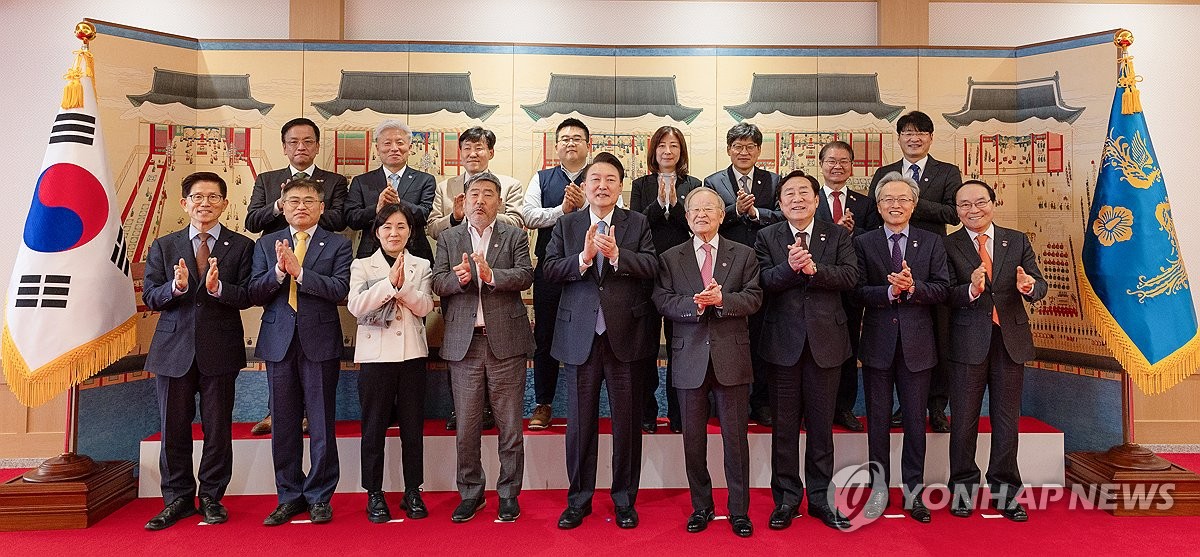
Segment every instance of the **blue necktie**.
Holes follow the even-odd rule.
[[[606,330],[606,325],[604,317],[602,303],[598,307],[595,331],[597,335],[603,334]],[[598,277],[602,276],[602,272],[604,267],[604,255],[597,251],[596,258],[594,265]],[[606,234],[608,230],[608,224],[604,221],[597,222],[597,234]]]
[[[903,265],[903,257],[901,252],[900,245],[904,238],[904,234],[900,233],[894,233],[889,237],[893,243],[891,253],[891,261],[894,272],[901,272]]]
[[[920,166],[914,162],[909,168],[910,170],[911,176],[913,180],[919,183],[920,181]]]

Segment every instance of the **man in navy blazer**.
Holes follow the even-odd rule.
[[[544,266],[545,279],[563,284],[551,354],[565,364],[569,394],[566,457],[569,480],[568,507],[559,518],[560,529],[576,528],[590,512],[596,480],[600,383],[607,388],[612,426],[612,495],[618,527],[633,528],[639,523],[634,507],[640,477],[641,441],[639,428],[641,380],[635,373],[635,363],[650,356],[659,348],[653,320],[659,318],[650,298],[652,282],[657,273],[657,262],[647,221],[643,215],[616,207],[625,172],[619,160],[609,153],[599,153],[585,169],[584,191],[588,204],[587,210],[576,211],[560,216],[554,227]]]
[[[931,370],[938,360],[934,337],[933,308],[945,300],[949,280],[945,250],[941,235],[911,226],[910,219],[920,191],[914,180],[897,172],[882,177],[877,207],[885,220],[883,227],[860,235],[854,240],[859,269],[857,298],[865,308],[860,349],[867,406],[869,456],[873,466],[872,491],[864,510],[865,517],[878,518],[887,505],[887,488],[890,484],[890,422],[894,387],[899,394],[904,430],[901,468],[908,501],[904,505],[914,519],[926,524],[932,518],[921,497],[924,481],[926,429],[923,408],[927,398]]]
[[[776,192],[779,182],[779,174],[757,167],[763,141],[762,131],[752,123],[742,122],[729,129],[726,136],[727,152],[731,162],[730,166],[707,177],[703,185],[717,191],[724,201],[726,210],[725,219],[720,229],[720,235],[748,246],[754,246],[758,230],[783,219],[776,205]],[[762,318],[761,311],[750,318],[754,380],[751,392],[751,418],[763,425],[771,426],[767,380],[767,366],[760,356],[761,348],[757,340],[761,337]]]
[[[190,218],[190,226],[153,241],[147,260],[142,299],[148,308],[161,313],[146,361],[146,370],[155,374],[162,436],[159,465],[165,509],[145,525],[147,530],[161,530],[196,512],[197,480],[192,471],[192,426],[198,393],[204,442],[199,475],[199,507],[207,524],[225,523],[228,514],[221,502],[232,473],[232,414],[237,374],[246,365],[243,330],[239,312],[251,305],[246,285],[249,281],[253,241],[221,226],[218,219],[228,205],[226,182],[213,172],[197,172],[183,178],[181,205]]]
[[[387,204],[399,203],[408,207],[414,214],[417,222],[413,223],[409,250],[412,254],[433,261],[433,252],[424,228],[431,214],[436,188],[436,181],[432,175],[407,166],[412,133],[407,124],[400,120],[390,119],[380,123],[373,132],[374,145],[381,164],[379,168],[355,177],[351,182],[346,204],[346,223],[352,229],[361,231],[356,257],[368,257],[378,249],[378,240],[371,235],[370,229],[379,208]]]
[[[255,354],[265,361],[273,405],[272,456],[274,463],[279,505],[263,523],[270,526],[283,524],[308,509],[313,523],[329,522],[333,515],[329,502],[340,475],[334,427],[336,390],[343,340],[337,304],[348,294],[352,247],[347,239],[317,226],[323,208],[321,184],[308,180],[293,180],[283,187],[283,206],[288,228],[261,237],[255,245],[250,293],[252,303],[265,307]],[[302,440],[301,421],[305,414],[309,419],[311,467],[307,476],[302,472]]]
[[[841,365],[853,354],[842,304],[842,293],[856,288],[859,271],[849,233],[841,226],[815,218],[819,188],[815,181],[801,171],[793,171],[781,182],[779,204],[787,220],[760,230],[755,248],[761,269],[760,282],[766,295],[762,342],[763,357],[770,365],[771,410],[775,425],[772,434],[772,494],[776,506],[769,519],[770,529],[786,529],[799,514],[799,505],[807,491],[809,514],[835,529],[846,529],[850,523],[829,504],[828,490],[834,466],[833,419]],[[799,475],[799,434],[802,418],[806,425],[805,474],[807,490]]]
[[[955,338],[950,344],[949,359],[954,365],[950,402],[954,415],[950,439],[950,488],[953,495],[951,513],[962,518],[971,515],[973,497],[980,482],[980,470],[975,460],[980,412],[985,388],[988,392],[992,430],[990,456],[986,479],[999,510],[1007,518],[1021,523],[1028,519],[1026,511],[1016,498],[1023,485],[1017,463],[1020,412],[1025,363],[1036,356],[1026,305],[1046,296],[1047,284],[1039,270],[1031,243],[1024,233],[992,224],[996,193],[987,183],[971,180],[958,190],[958,212],[964,227],[946,238],[951,283],[948,302]]]
[[[823,146],[819,153],[819,158],[824,185],[820,190],[816,219],[839,224],[855,237],[867,231],[859,224],[859,219],[865,220],[872,213],[877,213],[869,198],[848,188],[846,183],[853,174],[854,156],[852,147],[846,142],[835,140]],[[833,423],[852,431],[862,431],[862,424],[853,412],[859,388],[858,349],[863,309],[854,300],[853,291],[847,291],[842,293],[843,309],[847,316],[846,327],[850,338],[852,355],[842,364]]]
[[[254,233],[271,233],[287,227],[280,201],[283,184],[293,179],[307,178],[323,185],[325,210],[318,223],[322,227],[335,233],[345,229],[344,206],[347,195],[347,180],[343,175],[318,168],[314,161],[320,150],[320,131],[316,123],[307,118],[296,118],[283,125],[281,133],[284,153],[289,162],[289,167],[260,173],[254,183],[245,221],[246,231]]]

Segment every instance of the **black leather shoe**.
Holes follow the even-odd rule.
[[[1014,501],[1006,508],[1001,510],[1001,514],[1007,519],[1014,522],[1026,522],[1028,519],[1028,515],[1025,508],[1020,504]]]
[[[679,420],[671,420],[668,425],[671,432],[678,434],[682,433],[682,426]]]
[[[485,499],[481,498],[474,499],[466,499],[462,500],[452,513],[451,520],[456,523],[461,523],[466,522],[474,518],[478,510],[482,509],[485,505]]]
[[[808,511],[810,515],[822,521],[825,525],[838,530],[845,530],[850,527],[850,523],[848,519],[836,510],[826,505],[820,505],[818,506],[809,506]]]
[[[310,519],[313,524],[321,524],[330,522],[332,519],[333,513],[331,505],[327,502],[317,503],[312,505],[309,511]]]
[[[453,410],[452,410],[449,416],[446,421],[445,430],[452,431],[456,430],[456,415]]]
[[[933,432],[938,433],[950,433],[950,423],[944,412],[940,410],[935,410],[930,412],[930,426]]]
[[[307,503],[302,500],[281,504],[262,522],[266,526],[276,526],[288,523],[295,516],[305,512],[308,508]]]
[[[704,509],[695,511],[688,517],[686,529],[690,533],[697,533],[705,530],[710,522],[715,519],[715,514],[713,509]]]
[[[209,496],[200,496],[199,501],[200,501],[199,510],[204,518],[204,522],[211,525],[223,523],[228,520],[228,514],[226,508],[217,500]]]
[[[641,423],[641,431],[647,434],[652,434],[656,433],[658,425],[657,420],[653,419],[654,420],[646,420]]]
[[[418,488],[409,488],[405,493],[400,505],[400,508],[405,511],[408,518],[416,520],[428,517],[428,510],[422,499],[420,489]]]
[[[769,407],[761,407],[751,411],[750,419],[760,425],[767,427],[773,427],[773,419],[771,415]]]
[[[919,495],[913,498],[911,507],[909,510],[910,517],[921,523],[931,523],[931,514],[929,510],[922,501]]]
[[[800,516],[797,508],[787,504],[782,504],[775,507],[769,518],[769,528],[775,530],[781,530],[789,527],[792,523],[793,519]]]
[[[572,529],[581,525],[584,518],[591,514],[591,508],[571,507],[567,507],[560,516],[558,523],[558,528],[563,529]]]
[[[850,431],[859,432],[863,431],[863,426],[860,420],[850,411],[842,411],[835,414],[834,424],[842,427]]]
[[[391,519],[391,515],[387,505],[385,495],[383,491],[373,491],[368,493],[368,500],[366,510],[368,520],[373,523],[388,523]]]
[[[145,526],[145,530],[157,531],[167,528],[175,524],[179,520],[196,514],[197,510],[194,503],[194,499],[190,496],[181,496],[166,505],[164,509],[157,515],[148,521]]]
[[[748,516],[744,515],[740,515],[736,516],[731,516],[730,519],[731,526],[733,531],[737,536],[745,538],[751,536],[753,532],[753,526]]]
[[[961,518],[967,518],[971,516],[972,510],[969,500],[961,497],[953,497],[950,507],[950,515]]]
[[[615,508],[616,522],[619,527],[625,529],[636,528],[639,522],[639,518],[637,513],[633,506],[618,506]]]
[[[893,414],[891,420],[891,428],[903,428],[903,415],[900,410],[896,410]]]
[[[485,405],[481,426],[482,430],[490,430],[496,428],[496,423],[492,409]]]
[[[500,498],[499,503],[499,507],[497,519],[501,522],[513,522],[519,517],[521,513],[517,498]]]

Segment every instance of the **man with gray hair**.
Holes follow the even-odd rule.
[[[412,130],[402,120],[388,119],[380,123],[373,132],[373,139],[377,155],[381,163],[379,168],[356,177],[351,182],[345,205],[346,222],[351,229],[363,231],[355,257],[361,258],[371,256],[378,247],[378,241],[369,231],[379,208],[389,203],[399,203],[408,207],[417,218],[413,225],[410,253],[432,261],[433,253],[425,233],[425,226],[431,212],[436,184],[433,176],[407,166],[411,145]]]
[[[867,404],[869,458],[872,464],[872,492],[864,509],[864,516],[876,519],[886,509],[890,479],[890,422],[894,387],[899,394],[904,429],[901,468],[906,497],[905,506],[914,520],[929,523],[932,516],[921,500],[924,481],[926,434],[924,411],[932,370],[939,360],[934,338],[933,309],[946,299],[949,283],[947,256],[940,234],[918,228],[910,223],[920,192],[914,179],[893,171],[881,178],[876,199],[883,226],[853,238],[859,269],[856,297],[865,309],[859,355],[863,365],[864,390]]]
[[[501,468],[496,486],[499,497],[498,520],[511,523],[521,514],[517,501],[522,485],[524,457],[522,419],[527,356],[533,349],[533,336],[521,293],[533,284],[533,270],[527,236],[523,230],[496,218],[502,203],[500,177],[485,171],[467,178],[464,200],[464,222],[441,233],[433,266],[433,291],[440,296],[445,323],[444,341],[440,354],[449,364],[456,416],[457,485],[462,500],[451,516],[452,522],[467,522],[484,506],[485,480],[480,451],[486,387],[499,429],[498,449]]]
[[[721,196],[725,206],[725,216],[720,228],[720,235],[745,245],[754,246],[758,230],[783,219],[777,208],[776,192],[780,179],[779,174],[757,167],[763,141],[762,131],[752,123],[742,122],[729,129],[726,136],[727,152],[731,162],[730,166],[707,177],[703,185],[713,189]],[[750,401],[750,417],[761,425],[771,426],[767,377],[767,363],[759,356],[758,341],[762,327],[762,312],[751,315],[750,324],[754,380]]]

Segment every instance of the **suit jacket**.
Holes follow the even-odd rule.
[[[461,263],[462,255],[473,252],[468,222],[464,222],[445,231],[439,240],[433,268],[433,289],[441,298],[445,332],[440,354],[444,360],[461,362],[470,346],[480,301],[483,307],[488,344],[494,356],[501,359],[527,355],[534,349],[534,342],[527,310],[520,293],[533,284],[533,272],[527,234],[521,229],[496,220],[486,255],[486,261],[492,269],[494,284],[479,286],[477,268],[473,261],[468,260],[472,268],[472,282],[462,286],[452,268]]]
[[[583,250],[584,241],[591,224],[590,210],[580,210],[564,215],[555,224],[542,268],[545,280],[564,284],[558,308],[551,354],[556,359],[570,365],[582,365],[589,356],[594,335],[598,311],[603,308],[608,337],[617,358],[625,363],[651,357],[657,351],[658,339],[656,332],[659,317],[650,298],[653,281],[657,274],[657,261],[646,219],[640,214],[615,207],[611,221],[619,249],[618,266],[615,270],[607,258],[603,263],[603,274],[598,274],[597,265],[593,265],[580,275],[578,259]]]
[[[251,306],[247,286],[250,275],[253,240],[223,227],[210,254],[218,259],[218,275],[221,282],[220,297],[210,295],[204,284],[205,278],[198,273],[188,227],[157,239],[152,243],[146,262],[142,299],[149,309],[160,312],[159,320],[150,346],[145,365],[147,371],[167,377],[182,377],[189,371],[194,360],[201,374],[215,375],[239,372],[246,365],[244,334],[239,311]],[[188,269],[188,290],[179,296],[173,295],[174,267],[183,258]]]
[[[701,315],[693,299],[704,287],[692,242],[686,242],[670,249],[662,254],[653,295],[654,302],[661,314],[675,323],[669,341],[672,357],[672,385],[677,388],[694,389],[703,386],[710,362],[717,382],[726,386],[748,384],[753,381],[748,323],[748,316],[758,311],[762,301],[762,291],[759,285],[759,269],[752,248],[721,237],[713,258],[713,278],[722,288],[722,308],[710,307]]]
[[[384,167],[357,176],[351,181],[345,212],[347,225],[352,229],[361,231],[356,257],[360,258],[369,256],[379,248],[378,240],[369,232],[375,218],[379,195],[388,184]],[[398,190],[400,202],[414,212],[417,223],[413,223],[409,251],[417,256],[431,261],[434,256],[424,228],[431,212],[436,186],[433,176],[406,166],[400,179]]]
[[[1001,332],[1005,347],[1014,362],[1022,363],[1035,358],[1035,350],[1025,302],[1036,302],[1047,294],[1047,285],[1037,265],[1036,258],[1027,236],[1020,231],[994,226],[992,280],[985,282],[984,292],[972,302],[969,291],[972,272],[982,264],[977,246],[963,227],[946,238],[946,247],[949,263],[950,288],[947,303],[952,308],[951,325],[955,335],[949,346],[949,359],[966,364],[980,364],[985,360],[990,349],[993,306],[998,313]],[[1027,274],[1036,280],[1031,295],[1024,295],[1016,289],[1016,266],[1021,266]]]
[[[945,300],[949,282],[946,254],[941,235],[910,226],[905,259],[911,270],[914,281],[915,293],[904,293],[895,301],[889,301],[887,275],[892,272],[890,242],[885,235],[886,229],[875,229],[856,237],[854,241],[859,268],[859,278],[856,294],[857,301],[865,307],[858,355],[864,366],[876,368],[890,368],[893,362],[897,341],[902,342],[905,361],[911,371],[922,371],[934,367],[938,361],[934,337],[933,306]]]
[[[848,210],[852,213],[855,223],[853,236],[857,236],[867,231],[865,225],[872,217],[873,212],[877,218],[878,213],[872,199],[847,188],[843,188],[843,211]],[[819,197],[819,204],[815,216],[819,221],[834,222],[832,210],[823,189]]]
[[[430,237],[436,241],[443,232],[463,221],[453,221],[453,206],[455,196],[465,192],[464,185],[465,177],[460,175],[451,177],[437,184],[426,230]],[[501,182],[500,188],[503,211],[497,215],[497,220],[518,228],[525,226],[521,211],[524,191],[517,179],[503,175],[496,175]]]
[[[777,223],[761,230],[755,248],[761,271],[760,281],[765,293],[762,338],[760,344],[763,358],[770,363],[782,366],[791,366],[797,363],[807,341],[816,364],[824,369],[840,366],[852,353],[841,292],[852,290],[858,282],[859,269],[849,233],[843,228],[832,223],[814,219],[812,235],[807,241],[818,270],[811,276],[792,269],[788,262],[788,246],[796,242],[787,221]]]
[[[754,245],[758,231],[764,227],[784,219],[779,211],[775,193],[781,179],[776,173],[755,167],[750,191],[755,197],[755,205],[759,212],[759,220],[755,221],[745,216],[739,216],[736,211],[736,192],[738,188],[733,167],[729,166],[723,171],[719,171],[707,177],[704,181],[704,185],[718,191],[726,206],[725,219],[719,231],[722,235],[745,245]]]
[[[264,307],[260,332],[255,355],[266,361],[281,362],[298,330],[298,340],[305,356],[311,361],[322,361],[341,358],[343,348],[342,332],[337,304],[345,298],[349,290],[350,265],[352,260],[350,242],[343,236],[318,228],[311,234],[303,263],[302,283],[298,284],[298,311],[291,308],[288,302],[291,277],[287,275],[281,283],[276,280],[276,264],[275,241],[282,240],[292,244],[290,227],[261,237],[255,244],[250,291],[251,303]]]
[[[937,161],[930,155],[919,183],[919,201],[914,209],[911,219],[912,226],[942,235],[946,234],[946,225],[956,225],[960,222],[955,208],[956,194],[962,183],[962,172],[955,164]],[[876,190],[879,182],[886,173],[898,171],[905,175],[909,174],[907,167],[911,164],[903,160],[881,167],[875,172],[869,191],[870,205],[874,209],[866,214],[870,217],[866,227],[868,230],[881,227],[883,223],[876,204]]]
[[[356,317],[361,317],[387,304],[396,305],[395,318],[387,328],[361,324],[357,328],[354,362],[396,362],[429,356],[424,317],[433,309],[432,290],[432,275],[429,261],[408,253],[404,258],[404,284],[397,290],[388,279],[391,268],[380,249],[369,257],[354,260],[351,265],[347,310]]]
[[[275,203],[279,200],[282,186],[292,177],[290,168],[286,168],[260,173],[254,183],[245,223],[247,231],[267,234],[289,227],[283,215],[275,213]],[[310,179],[323,185],[325,206],[318,223],[320,227],[333,232],[339,232],[346,227],[345,206],[347,195],[347,180],[343,175],[317,168]]]
[[[676,175],[675,182],[677,198],[667,212],[658,204],[658,174],[650,174],[634,180],[632,184],[630,208],[646,216],[650,226],[656,253],[663,254],[669,249],[690,240],[691,233],[686,220],[686,212],[683,201],[689,191],[702,186],[700,180],[692,176]]]

